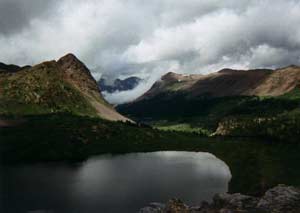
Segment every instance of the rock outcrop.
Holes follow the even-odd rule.
[[[167,204],[153,203],[146,207],[141,209],[139,213],[300,213],[300,189],[294,187],[282,185],[277,186],[269,190],[260,198],[251,196],[243,195],[238,193],[234,194],[219,194],[214,197],[211,204],[204,202],[199,206],[188,206],[181,201],[177,199],[171,199]]]
[[[280,185],[266,192],[264,196],[260,199],[257,205],[258,208],[266,210],[270,212],[291,212],[296,213],[300,212],[300,190],[294,187],[288,186]]]

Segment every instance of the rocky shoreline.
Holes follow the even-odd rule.
[[[152,203],[148,206],[141,209],[138,213],[300,213],[300,189],[295,187],[282,185],[279,185],[269,190],[261,197],[256,197],[245,195],[239,193],[233,194],[218,194],[214,196],[212,203],[202,202],[201,206],[189,206],[185,204],[179,199],[173,199],[169,200],[166,204],[158,203]]]

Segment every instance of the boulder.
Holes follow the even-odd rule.
[[[278,186],[267,191],[264,195],[259,201],[257,207],[261,209],[265,210],[269,212],[276,213],[282,212],[287,213],[299,213],[300,211],[300,190],[292,186],[278,185]]]
[[[300,189],[291,186],[279,185],[271,189],[266,192],[263,197],[259,198],[238,193],[232,194],[218,194],[214,196],[212,203],[202,202],[201,206],[188,206],[178,199],[171,199],[167,204],[163,204],[153,203],[146,207],[140,210],[140,213],[300,213]]]

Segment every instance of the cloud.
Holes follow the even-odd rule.
[[[51,9],[56,5],[54,0],[41,1],[41,0],[35,1],[37,0],[0,0],[0,34],[5,35],[13,34],[21,31],[29,26],[31,20],[37,18],[49,18]]]
[[[73,52],[91,68],[93,75],[98,78],[102,73],[113,78],[134,75],[145,78],[145,83],[134,90],[126,93],[106,94],[107,99],[115,103],[119,100],[130,101],[150,88],[152,83],[165,73],[171,71],[186,73],[209,73],[225,67],[244,69],[266,67],[273,68],[300,63],[300,2],[295,0],[255,0],[251,1],[217,0],[190,0],[186,1],[176,0],[82,0],[42,1],[0,0],[0,61],[22,65],[36,63],[46,60],[56,59],[68,52]]]
[[[290,27],[298,25],[296,21],[300,21],[299,16],[295,11],[300,11],[299,3],[292,2],[284,3],[282,1],[274,2],[270,8],[269,1],[249,6],[247,10],[240,14],[233,10],[223,9],[200,17],[193,22],[169,28],[160,28],[156,29],[151,37],[143,40],[137,45],[130,46],[123,56],[132,63],[142,63],[160,60],[180,60],[180,57],[192,53],[197,56],[197,63],[195,68],[194,57],[188,58],[186,56],[181,66],[188,68],[190,66],[194,69],[204,68],[208,65],[218,64],[226,58],[227,62],[245,64],[249,67],[262,66],[267,65],[259,58],[263,50],[265,55],[271,54],[271,58],[277,50],[277,56],[271,59],[274,67],[291,61],[282,60],[289,58],[284,54],[280,55],[280,53],[288,53],[294,62],[299,62],[299,58],[295,57],[299,52],[299,40],[295,35],[299,35],[299,29]]]
[[[160,62],[159,64],[152,64],[144,65],[138,69],[138,75],[143,81],[139,83],[137,87],[132,90],[128,91],[119,91],[112,93],[103,92],[103,94],[107,101],[113,104],[120,104],[129,102],[133,100],[142,95],[146,91],[158,80],[158,76],[161,76],[167,72],[169,72],[174,71],[179,73],[182,71],[178,68],[180,67],[177,61],[169,61],[164,63]],[[151,73],[151,75],[148,74]]]

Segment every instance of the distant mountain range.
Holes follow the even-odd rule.
[[[214,73],[206,75],[197,74],[191,75],[183,75],[170,72],[163,76],[160,81],[156,82],[149,91],[146,92],[142,97],[138,98],[135,102],[145,99],[154,98],[154,97],[163,93],[168,93],[172,94],[185,93],[188,97],[193,98],[201,96],[221,97],[228,96],[277,96],[282,95],[292,90],[300,84],[300,67],[293,65],[287,67],[275,70],[265,69],[247,70],[242,70],[224,69]]]
[[[140,121],[149,122],[153,125],[158,127],[179,129],[188,127],[211,134],[215,133],[222,134],[233,134],[234,126],[239,126],[239,133],[234,133],[243,135],[252,134],[270,134],[268,133],[261,133],[257,130],[250,133],[241,132],[262,125],[266,125],[260,130],[266,130],[267,121],[276,120],[279,128],[279,120],[283,119],[282,124],[295,117],[295,113],[300,113],[300,67],[292,65],[287,67],[274,70],[267,69],[245,70],[240,70],[224,69],[217,72],[206,75],[185,75],[173,73],[168,73],[155,83],[149,91],[131,103],[121,105],[117,107],[119,112]],[[292,123],[286,126],[293,127]],[[182,124],[179,128],[177,124]]]
[[[126,118],[115,111],[113,107],[108,104],[103,98],[99,90],[97,83],[92,76],[88,68],[72,54],[68,54],[57,61],[49,61],[33,66],[20,67],[15,65],[10,65],[0,64],[0,114],[17,115],[54,113],[61,112],[69,112],[80,115],[95,116],[110,120],[128,120]]]
[[[101,78],[98,82],[98,84],[102,92],[115,93],[113,92],[120,91],[126,91],[131,90],[138,86],[138,85],[142,79],[141,79],[137,77],[133,76],[122,80],[120,79],[115,79],[113,83],[109,84],[105,78]]]
[[[26,68],[30,68],[30,66],[26,66],[22,67],[15,65],[7,65],[3,63],[0,62],[0,73],[12,73],[17,72],[21,70]]]
[[[134,89],[142,80],[134,76],[123,80],[117,79],[111,86],[103,79],[96,83],[88,68],[72,54],[68,54],[57,61],[48,61],[37,65],[23,67],[12,65],[0,64],[0,115],[36,115],[66,112],[82,116],[97,117],[114,121],[127,121],[129,117],[135,120],[149,123],[155,127],[165,130],[195,131],[199,133],[209,135],[216,134],[220,135],[263,136],[292,140],[288,134],[297,134],[300,115],[300,67],[294,65],[274,70],[269,69],[241,70],[225,69],[206,75],[197,74],[191,75],[178,74],[170,72],[163,76],[143,95],[131,103],[121,105],[117,107],[118,112],[102,98],[100,89],[109,93]]]

